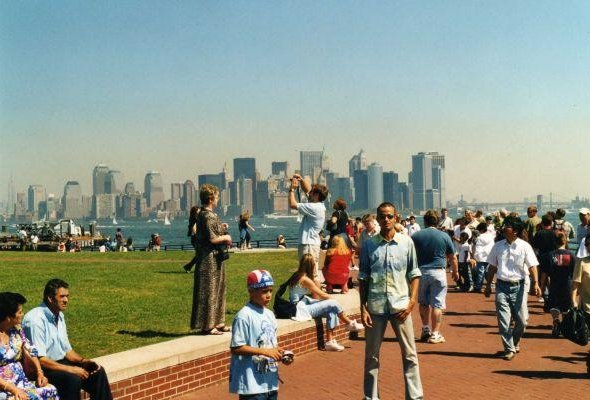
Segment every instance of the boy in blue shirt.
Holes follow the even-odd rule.
[[[284,364],[290,364],[293,360],[278,346],[277,335],[277,324],[273,312],[267,308],[271,301],[274,282],[269,272],[265,270],[254,270],[248,274],[247,283],[250,300],[236,315],[232,327],[230,373],[230,392],[239,394],[239,400],[274,400],[278,398],[278,362],[282,360]]]

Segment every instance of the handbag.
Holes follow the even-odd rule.
[[[589,339],[589,330],[585,320],[584,312],[580,309],[572,307],[568,311],[563,317],[563,319],[560,325],[560,329],[563,336],[569,340],[581,346],[587,346]]]
[[[281,285],[276,293],[273,306],[273,310],[277,319],[290,319],[296,315],[297,308],[297,304],[284,299],[282,297],[286,290],[291,280],[295,274],[293,274],[288,280]]]

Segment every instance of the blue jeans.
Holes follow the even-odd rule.
[[[274,400],[278,399],[278,391],[271,391],[271,392],[256,394],[249,395],[245,395],[243,394],[239,395],[239,400]]]
[[[484,281],[485,276],[487,271],[488,263],[486,262],[479,262],[479,260],[476,264],[475,270],[474,287],[475,290],[479,291],[482,289]]]
[[[526,301],[525,295],[526,295],[524,280],[514,284],[508,283],[501,280],[497,280],[496,287],[496,298],[495,302],[499,331],[505,351],[515,352],[525,329],[527,316],[526,309],[523,305],[523,301]],[[512,318],[514,321],[514,328],[510,327]]]
[[[339,322],[338,314],[343,311],[341,306],[334,299],[322,300],[311,299],[306,296],[302,301],[306,301],[306,310],[308,311],[312,318],[321,318],[326,317],[328,329],[333,330],[338,326]]]
[[[366,328],[365,333],[366,340],[365,349],[364,378],[364,400],[379,400],[378,382],[379,376],[379,364],[380,350],[386,328],[388,322],[390,323],[398,339],[402,355],[403,369],[405,384],[405,399],[423,399],[423,391],[421,381],[417,354],[414,336],[412,319],[410,315],[404,322],[400,322],[390,315],[379,315],[371,314],[372,324],[372,328]]]

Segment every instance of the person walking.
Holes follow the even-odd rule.
[[[526,304],[527,299],[526,282],[529,278],[529,273],[532,278],[531,282],[536,296],[540,296],[541,292],[537,277],[537,270],[538,262],[531,245],[518,237],[525,229],[525,225],[519,217],[509,216],[503,220],[502,231],[505,239],[495,243],[491,250],[487,260],[489,265],[486,280],[485,297],[491,297],[491,285],[495,275],[497,275],[495,304],[499,330],[504,349],[503,358],[508,361],[512,360],[516,353],[520,351],[520,341],[526,327],[528,311]],[[510,326],[513,321],[515,326]]]
[[[454,246],[450,237],[447,233],[437,229],[439,218],[438,214],[434,209],[426,210],[424,217],[425,229],[415,233],[412,237],[416,249],[418,262],[421,274],[418,299],[420,314],[423,326],[420,340],[435,344],[445,342],[444,336],[440,333],[442,322],[443,311],[446,307],[447,280],[446,273],[447,262],[451,267],[452,279],[459,280],[458,264]]]

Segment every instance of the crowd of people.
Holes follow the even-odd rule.
[[[452,221],[446,209],[425,211],[422,227],[412,215],[402,219],[393,203],[383,202],[374,213],[353,219],[348,215],[346,202],[340,198],[333,203],[333,212],[326,217],[327,188],[319,184],[311,185],[296,173],[291,180],[288,204],[301,215],[297,245],[298,268],[287,282],[293,319],[300,321],[326,317],[324,350],[343,351],[344,347],[336,341],[334,331],[340,323],[350,332],[365,331],[364,399],[379,399],[379,359],[386,326],[391,325],[398,339],[402,358],[406,399],[424,398],[416,346],[417,340],[432,344],[444,344],[443,323],[447,292],[447,271],[455,283],[455,290],[490,296],[495,287],[495,307],[503,359],[510,361],[521,351],[520,344],[528,319],[527,295],[533,293],[551,317],[553,336],[560,336],[563,315],[573,307],[581,307],[590,326],[590,208],[579,209],[580,224],[576,227],[565,221],[562,208],[539,217],[534,206],[528,208],[526,221],[504,209],[486,217],[482,212],[466,210],[461,218]],[[205,184],[199,190],[201,206],[192,208],[187,232],[196,254],[183,268],[188,272],[195,267],[190,329],[204,335],[231,334],[230,390],[244,399],[276,399],[278,394],[278,364],[291,364],[294,354],[278,346],[276,317],[270,309],[274,281],[269,271],[258,269],[247,275],[248,302],[235,317],[231,328],[225,324],[227,281],[226,265],[232,240],[227,227],[215,212],[220,196],[218,188]],[[92,399],[112,399],[104,368],[76,353],[69,342],[64,316],[69,300],[69,285],[60,279],[53,279],[46,284],[41,304],[23,316],[24,297],[16,293],[0,292],[0,345],[15,351],[0,351],[0,391],[17,399],[77,399],[81,389],[88,391]],[[346,315],[334,292],[348,293],[353,275],[359,283],[360,323]],[[240,246],[248,249],[249,214],[240,217]],[[421,334],[415,336],[411,313],[416,306],[420,312]],[[122,233],[119,229],[115,238],[116,247],[125,246]],[[567,248],[574,239],[580,244],[577,254]],[[300,190],[306,195],[303,201],[296,199],[295,192]],[[322,248],[326,250],[322,265]]]

